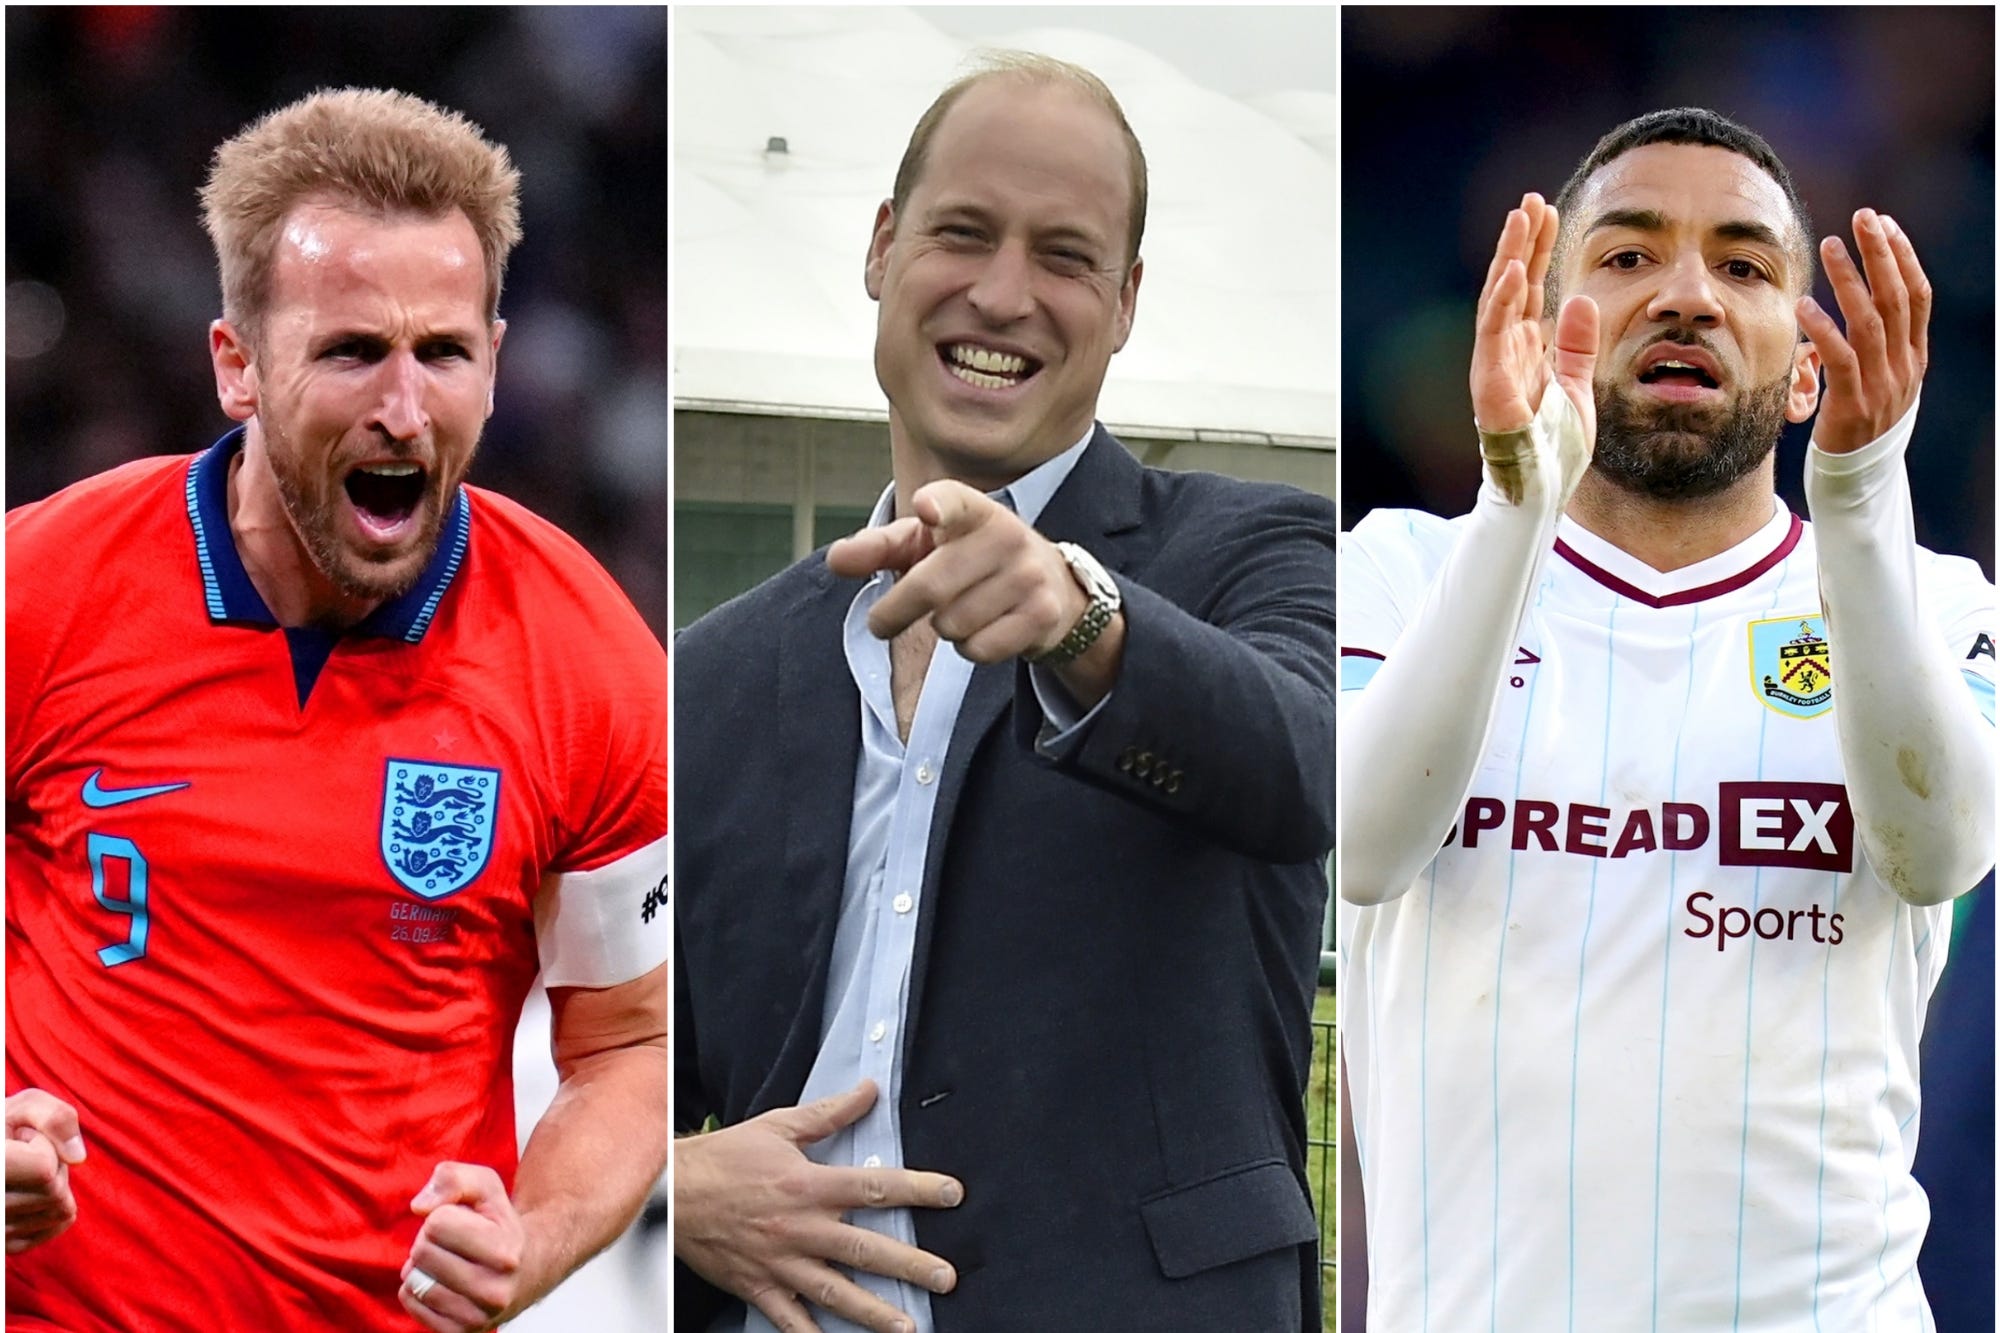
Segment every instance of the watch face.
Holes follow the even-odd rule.
[[[1118,595],[1116,585],[1102,566],[1088,551],[1072,543],[1064,543],[1063,548],[1065,556],[1081,582],[1093,599],[1116,599]]]

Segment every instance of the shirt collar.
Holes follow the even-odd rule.
[[[1061,453],[1047,460],[1005,487],[986,494],[1013,509],[1024,521],[1033,526],[1051,498],[1071,473],[1095,434],[1096,426],[1094,422],[1081,439]],[[879,526],[894,519],[895,487],[893,481],[885,490],[871,514],[868,526]]]
[[[1555,554],[1595,581],[1628,598],[1657,609],[1699,602],[1747,586],[1784,560],[1798,546],[1805,524],[1774,494],[1772,517],[1739,544],[1704,560],[1673,571],[1660,572],[1564,514],[1558,518]]]
[[[246,431],[239,425],[195,459],[188,472],[186,498],[207,611],[212,623],[278,624],[248,576],[232,536],[228,519],[228,484],[231,460],[242,447]],[[347,633],[420,643],[463,561],[469,544],[469,506],[461,487],[447,512],[436,549],[411,590],[380,605]]]

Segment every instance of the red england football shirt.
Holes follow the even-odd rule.
[[[277,627],[245,573],[228,530],[225,485],[239,430],[202,455],[132,463],[7,515],[7,1091],[37,1086],[76,1106],[90,1155],[70,1175],[80,1214],[70,1231],[6,1264],[9,1325],[41,1319],[65,1330],[409,1330],[394,1293],[420,1222],[408,1205],[440,1160],[485,1163],[511,1183],[516,1162],[510,1066],[514,1024],[539,964],[570,950],[561,970],[612,985],[666,958],[666,666],[664,652],[614,583],[572,540],[507,499],[466,486],[452,505],[435,556],[416,586],[340,636]]]

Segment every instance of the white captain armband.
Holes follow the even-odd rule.
[[[548,987],[603,988],[634,980],[668,960],[670,949],[668,890],[671,864],[671,836],[666,836],[600,868],[546,876],[535,904],[535,928],[544,984]]]

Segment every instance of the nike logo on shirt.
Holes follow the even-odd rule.
[[[87,779],[81,794],[85,805],[94,809],[109,808],[190,787],[192,783],[185,781],[176,783],[119,789],[105,789],[99,783],[104,770],[100,768]]]

